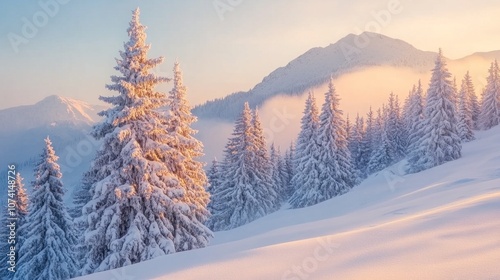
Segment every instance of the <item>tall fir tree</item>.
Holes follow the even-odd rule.
[[[303,116],[301,120],[301,130],[297,138],[293,161],[295,172],[291,182],[293,190],[294,190],[289,200],[289,202],[292,208],[300,208],[315,204],[315,202],[312,198],[317,197],[316,192],[320,187],[319,172],[320,164],[319,159],[321,151],[318,141],[319,119],[319,114],[315,98],[310,92],[306,101]]]
[[[285,178],[283,175],[283,164],[279,153],[275,147],[274,143],[272,143],[270,149],[270,156],[271,178],[273,183],[273,187],[278,195],[280,204],[285,196]]]
[[[318,159],[318,175],[317,179],[319,183],[315,189],[308,185],[303,185],[299,187],[303,190],[294,194],[296,203],[291,204],[295,207],[303,207],[313,205],[331,198],[348,192],[355,184],[356,180],[347,141],[346,125],[339,107],[339,99],[335,90],[332,79],[330,79],[329,85],[329,89],[325,94],[325,99],[319,119],[318,135],[317,140],[320,151]],[[302,194],[298,197],[296,194]]]
[[[329,168],[337,173],[333,176],[338,191],[337,195],[347,192],[356,184],[357,180],[350,153],[347,140],[348,135],[345,129],[345,122],[342,111],[339,104],[340,100],[333,83],[333,78],[330,78],[329,89],[325,96],[325,102],[322,107],[322,111],[320,117],[319,132],[318,137],[320,145],[328,149],[328,153],[322,153],[323,163]],[[362,130],[361,126],[359,129]]]
[[[48,136],[45,140],[45,147],[36,171],[32,194],[26,221],[20,229],[25,238],[22,243],[19,253],[18,267],[13,279],[68,279],[77,275],[78,269],[78,262],[74,253],[74,247],[77,241],[71,218],[63,202],[64,190],[61,180],[62,176],[57,160],[58,159]]]
[[[461,157],[461,141],[457,131],[457,118],[455,110],[453,85],[450,79],[451,75],[448,71],[445,60],[440,49],[436,60],[427,94],[424,114],[425,118],[422,126],[420,142],[413,153],[413,156],[409,158],[409,165],[408,172],[415,173],[457,159]]]
[[[215,157],[207,173],[208,185],[207,191],[211,194],[212,193],[219,187],[222,179],[221,177],[221,173],[220,166],[218,161]]]
[[[388,135],[388,126],[386,121],[388,118],[388,111],[384,104],[382,110],[377,110],[377,117],[375,123],[375,138],[374,142],[375,144],[368,163],[367,169],[370,174],[377,172],[384,169],[389,166],[394,162],[394,147]]]
[[[408,145],[407,154],[411,157],[411,152],[416,149],[416,145],[420,144],[420,139],[422,135],[422,128],[424,116],[423,91],[420,79],[418,85],[412,92],[409,99],[409,104],[408,108],[406,124],[408,136]]]
[[[233,133],[226,146],[224,164],[224,178],[219,189],[213,192],[209,208],[215,210],[206,224],[214,230],[225,230],[238,227],[277,210],[278,206],[278,195],[273,188],[270,175],[270,166],[259,118],[257,113],[252,116],[249,106],[247,102],[240,117],[236,122]]]
[[[389,97],[387,109],[387,113],[384,120],[388,141],[390,142],[389,146],[392,151],[390,152],[391,158],[391,163],[401,160],[405,156],[406,146],[406,137],[401,116],[398,96],[391,92]]]
[[[14,252],[19,256],[19,250],[24,240],[27,236],[20,230],[25,223],[28,212],[29,201],[22,177],[18,171],[15,176],[14,185],[14,192],[9,192],[8,197],[16,202],[15,209],[8,209],[7,207],[2,211],[1,222],[2,227],[0,231],[0,238],[4,241],[0,247],[0,255],[1,253],[0,262],[0,279],[13,279],[15,271],[9,270],[10,264],[9,265],[10,258],[9,254],[13,245],[15,248]],[[10,236],[11,230],[7,225],[14,221],[15,221],[16,227],[15,236]],[[10,243],[14,240],[16,243]],[[16,239],[10,239],[13,237]]]
[[[362,150],[363,148],[365,155],[366,153],[366,157],[364,160],[364,167],[366,175],[367,176],[371,174],[370,170],[368,168],[369,161],[376,146],[375,140],[376,138],[375,118],[374,117],[372,107],[370,106],[369,110],[366,117],[366,126],[364,136],[362,140]]]
[[[290,198],[294,191],[292,183],[292,179],[295,173],[294,159],[295,153],[295,149],[294,144],[295,143],[291,142],[290,147],[286,150],[284,158],[285,177],[284,181],[285,187],[285,200],[288,200]]]
[[[475,139],[473,130],[474,126],[473,117],[473,112],[471,107],[470,96],[468,90],[467,80],[465,78],[462,82],[461,88],[458,97],[458,108],[457,106],[458,114],[458,122],[457,126],[458,134],[463,142],[467,142],[471,141]]]
[[[405,99],[402,110],[402,117],[404,124],[406,130],[408,128],[410,123],[411,123],[410,118],[410,105],[411,99],[413,95],[416,91],[416,87],[414,84],[412,88],[409,92],[406,98]]]
[[[179,201],[184,205],[190,207],[187,209],[177,208],[180,210],[172,213],[172,221],[174,228],[174,243],[176,252],[199,248],[207,246],[213,234],[204,224],[208,218],[209,214],[207,207],[209,200],[209,196],[205,188],[208,183],[206,175],[203,169],[203,164],[198,160],[203,154],[203,144],[193,136],[198,132],[190,127],[198,119],[191,112],[191,108],[186,98],[187,90],[183,83],[182,74],[179,63],[175,62],[174,69],[173,88],[169,93],[167,104],[170,110],[167,119],[167,124],[169,135],[171,139],[169,146],[172,148],[167,151],[166,163],[169,170],[174,177],[178,185],[174,187],[184,190],[184,195],[180,197]]]
[[[205,191],[206,177],[201,168],[201,164],[192,159],[201,153],[200,143],[191,137],[194,132],[188,127],[195,119],[189,117],[188,106],[183,98],[181,79],[177,76],[173,89],[169,96],[155,90],[156,86],[169,80],[151,73],[152,69],[162,62],[163,58],[148,59],[147,54],[151,46],[146,43],[145,27],[139,22],[139,9],[135,9],[128,30],[129,40],[125,43],[115,68],[121,75],[111,77],[112,84],[106,86],[109,90],[118,92],[117,96],[99,98],[112,106],[100,114],[105,117],[103,122],[95,126],[92,135],[103,142],[90,169],[88,181],[91,200],[82,207],[82,218],[85,222],[85,239],[83,245],[86,249],[85,263],[82,270],[83,274],[117,268],[179,251],[205,246],[212,233],[202,224],[208,213],[204,205],[208,202],[208,195]],[[160,110],[166,106],[170,107],[167,113]]]
[[[500,123],[500,70],[496,59],[491,65],[487,79],[487,83],[485,91],[483,92],[483,96],[481,104],[481,109],[479,117],[479,127],[484,130],[492,128]]]
[[[475,90],[474,85],[472,81],[472,76],[471,78],[470,74],[468,70],[463,79],[462,86],[465,90],[466,91],[468,107],[470,108],[472,117],[473,129],[478,129],[478,123],[480,111],[480,106]]]
[[[355,123],[351,131],[351,135],[349,143],[349,149],[351,153],[352,162],[357,174],[358,181],[367,177],[367,168],[369,156],[369,150],[367,149],[368,145],[363,141],[366,141],[366,133],[364,125],[364,119],[358,115],[357,115]]]

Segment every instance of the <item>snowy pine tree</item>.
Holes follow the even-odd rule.
[[[391,164],[400,160],[405,156],[406,146],[406,135],[401,117],[398,96],[391,93],[388,101],[387,112],[386,116],[384,120],[386,135],[389,142],[389,146],[392,151],[390,152],[391,158]]]
[[[213,193],[215,189],[217,189],[220,185],[222,179],[220,169],[219,163],[216,158],[212,161],[210,168],[207,173],[207,177],[209,185],[208,186],[207,190],[209,193]]]
[[[9,258],[10,247],[14,245],[16,249],[15,251],[17,256],[19,256],[19,250],[22,245],[22,243],[27,236],[19,229],[25,224],[28,211],[29,200],[23,183],[23,179],[18,171],[16,174],[14,186],[15,186],[15,190],[13,199],[16,201],[16,207],[14,211],[11,211],[7,208],[3,209],[1,217],[1,224],[0,237],[3,241],[0,247],[0,279],[12,279],[15,272],[10,271],[8,270],[10,266],[8,262]],[[16,236],[15,243],[10,243],[10,229],[7,225],[11,222],[13,218],[16,219]],[[9,198],[11,198],[10,193],[9,194]]]
[[[349,144],[349,148],[351,155],[353,166],[357,172],[357,176],[360,180],[367,177],[367,168],[369,156],[368,143],[364,142],[366,140],[364,124],[364,119],[358,115],[357,115],[355,123],[352,129]]]
[[[478,101],[477,94],[476,96],[474,85],[471,77],[469,72],[468,70],[464,77],[462,84],[462,86],[466,93],[468,106],[470,108],[471,112],[473,125],[473,129],[478,129],[478,123],[480,111],[480,105]]]
[[[298,208],[309,206],[318,203],[312,199],[317,198],[316,191],[320,188],[319,171],[319,167],[320,146],[318,142],[319,116],[318,109],[316,105],[316,101],[312,93],[309,93],[301,122],[301,130],[297,139],[293,161],[295,172],[291,182],[294,191],[289,200],[291,207]]]
[[[407,114],[406,119],[406,123],[408,138],[408,144],[407,153],[408,157],[413,157],[412,152],[417,149],[421,139],[422,135],[422,128],[424,116],[423,112],[424,108],[423,101],[423,91],[420,79],[418,85],[412,92],[409,98],[409,102]]]
[[[389,166],[394,162],[394,147],[388,135],[387,126],[386,121],[388,117],[388,112],[384,105],[382,111],[379,109],[377,112],[377,117],[375,123],[375,138],[374,142],[375,144],[369,160],[367,169],[370,174],[377,172],[384,169]]]
[[[458,97],[458,108],[457,106],[458,114],[458,121],[457,126],[458,134],[463,142],[467,142],[471,141],[475,139],[473,130],[474,126],[473,118],[473,114],[471,106],[470,97],[468,90],[468,86],[465,78],[462,83],[460,91]]]
[[[372,155],[373,151],[376,147],[375,139],[376,137],[375,132],[375,118],[374,118],[371,106],[369,110],[366,117],[366,126],[364,135],[361,143],[363,152],[367,156],[363,160],[363,164],[366,176],[372,174],[368,168],[369,161]]]
[[[63,202],[64,189],[61,180],[62,175],[57,161],[58,159],[48,136],[45,140],[46,145],[37,168],[33,185],[33,192],[26,221],[19,230],[20,230],[25,238],[19,251],[18,267],[14,279],[68,279],[77,275],[78,263],[74,254],[74,249],[76,238],[71,219]]]
[[[285,195],[285,185],[284,178],[282,173],[283,171],[283,167],[284,167],[280,156],[274,145],[274,143],[272,143],[270,149],[271,179],[272,177],[273,186],[275,190],[279,197],[279,199],[280,203]]]
[[[500,71],[497,60],[490,65],[489,74],[487,78],[487,83],[486,88],[483,94],[481,105],[481,109],[479,117],[479,127],[484,130],[492,128],[500,123]]]
[[[190,127],[198,119],[191,112],[191,108],[186,98],[186,88],[183,84],[179,63],[175,63],[173,71],[174,71],[173,88],[170,92],[167,103],[170,109],[167,119],[167,125],[169,129],[169,135],[171,138],[170,145],[171,149],[167,151],[166,163],[169,170],[174,177],[177,185],[174,187],[184,190],[184,195],[179,198],[179,201],[183,207],[179,207],[178,210],[172,213],[171,221],[174,227],[174,243],[176,252],[199,248],[207,246],[209,241],[213,234],[204,224],[208,218],[209,214],[207,207],[209,200],[209,195],[204,188],[208,182],[203,168],[203,164],[196,159],[203,156],[203,144],[193,136],[198,132]]]
[[[325,99],[319,119],[320,120],[318,138],[319,143],[322,148],[322,152],[320,156],[320,160],[324,165],[325,171],[329,170],[328,174],[321,173],[321,175],[326,175],[322,181],[323,186],[333,186],[336,191],[336,195],[342,194],[350,190],[354,185],[356,181],[355,175],[347,140],[347,134],[345,130],[345,123],[343,118],[343,114],[339,107],[339,98],[337,94],[331,77],[328,91],[325,95]],[[327,180],[331,180],[329,184]]]
[[[322,107],[322,111],[319,120],[318,135],[317,139],[320,151],[318,159],[318,176],[316,180],[320,181],[316,188],[310,185],[306,184],[299,186],[300,189],[296,191],[291,202],[293,207],[303,207],[313,205],[331,198],[348,192],[354,185],[356,180],[347,141],[346,124],[342,116],[342,112],[339,108],[339,100],[334,87],[332,79],[330,78],[329,89],[325,96],[325,102]]]
[[[226,146],[223,172],[225,175],[219,189],[213,192],[209,207],[214,211],[206,224],[214,230],[225,230],[238,227],[277,210],[278,206],[278,195],[273,188],[270,173],[270,166],[258,114],[253,114],[246,102],[240,118],[236,121],[233,133]]]
[[[430,168],[461,157],[461,141],[457,131],[457,120],[454,103],[454,91],[452,83],[450,80],[451,75],[448,71],[441,50],[436,60],[427,94],[425,109],[424,113],[425,117],[421,130],[421,138],[418,145],[409,160],[409,173],[415,173]]]
[[[285,152],[285,155],[283,161],[285,171],[284,175],[285,193],[285,200],[288,200],[293,193],[294,191],[292,183],[292,179],[294,175],[295,172],[294,161],[295,150],[293,142],[290,145],[289,149]]]
[[[84,245],[87,251],[82,274],[117,268],[178,251],[205,246],[212,233],[202,224],[208,213],[205,207],[209,195],[205,192],[206,177],[201,167],[193,158],[200,155],[201,144],[190,136],[195,132],[188,127],[195,119],[191,117],[181,89],[182,83],[178,76],[169,97],[155,90],[155,86],[169,80],[151,73],[152,69],[162,62],[163,58],[148,59],[147,53],[150,48],[146,43],[145,27],[139,21],[139,9],[135,9],[128,29],[129,41],[125,43],[115,68],[121,75],[111,77],[113,84],[106,86],[109,90],[118,92],[117,96],[99,98],[113,106],[100,114],[106,118],[101,124],[95,126],[92,135],[103,142],[89,172],[90,194],[93,198],[81,209],[86,227]],[[168,105],[168,114],[159,110]]]

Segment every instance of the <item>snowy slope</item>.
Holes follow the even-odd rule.
[[[401,176],[401,163],[370,177],[345,195],[308,208],[291,210],[284,209],[239,228],[224,232],[217,232],[212,244],[207,248],[160,257],[150,261],[115,270],[78,278],[83,280],[118,279],[355,279],[500,279],[500,171],[500,126],[488,131],[478,133],[476,141],[464,145],[463,158],[420,173]]]

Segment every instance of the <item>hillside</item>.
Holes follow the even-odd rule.
[[[477,134],[478,140],[465,144],[462,158],[420,173],[409,175],[401,175],[401,163],[370,177],[347,194],[307,208],[292,210],[284,209],[246,225],[226,232],[217,232],[212,244],[207,248],[168,255],[153,260],[123,268],[78,278],[82,280],[123,279],[497,279],[500,275],[500,238],[500,221],[497,216],[500,211],[500,126]]]

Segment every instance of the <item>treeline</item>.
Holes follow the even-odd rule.
[[[386,103],[374,112],[371,108],[366,117],[357,115],[353,121],[345,120],[339,105],[339,100],[331,79],[329,89],[325,94],[325,101],[319,113],[314,95],[309,92],[301,122],[301,130],[294,144],[282,155],[271,145],[270,157],[259,128],[250,123],[260,123],[257,113],[252,116],[248,102],[236,123],[232,138],[227,143],[224,159],[221,163],[213,161],[209,174],[211,201],[208,206],[212,214],[207,224],[214,230],[225,230],[240,226],[274,211],[287,203],[293,208],[310,206],[347,192],[367,177],[405,159],[407,173],[416,173],[461,157],[462,143],[475,140],[474,131],[480,129],[486,130],[500,123],[500,69],[496,61],[491,64],[486,87],[479,102],[469,71],[465,74],[459,88],[447,67],[441,49],[436,59],[428,89],[425,95],[421,81],[413,86],[402,105],[398,96],[391,92]]]

